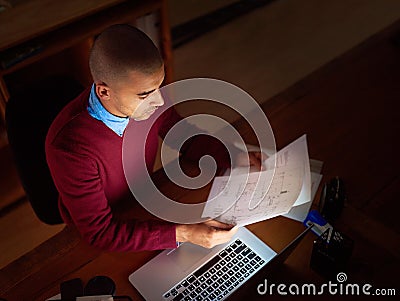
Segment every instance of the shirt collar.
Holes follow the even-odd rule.
[[[88,103],[88,113],[94,118],[101,121],[108,127],[121,137],[124,131],[127,126],[129,122],[129,117],[122,117],[116,116],[107,111],[103,106],[100,101],[95,91],[95,84],[93,84],[91,90]]]

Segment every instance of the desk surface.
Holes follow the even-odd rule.
[[[398,86],[400,79],[400,62],[399,49],[392,43],[391,34],[400,28],[400,23],[389,29],[319,70],[267,102],[263,107],[272,125],[279,149],[302,134],[307,132],[310,157],[324,161],[324,182],[337,174],[343,178],[347,188],[348,202],[336,226],[356,241],[348,273],[348,283],[370,283],[376,288],[396,288],[399,268],[400,238],[397,218],[399,210],[400,179],[398,175],[400,164],[398,157],[398,135],[400,128],[400,90]],[[122,253],[99,252],[84,244],[72,229],[67,229],[0,271],[0,296],[11,300],[42,300],[57,293],[61,282],[78,276],[85,282],[94,275],[107,274],[117,282],[117,293],[130,295],[137,300],[141,298],[128,281],[128,275],[158,253],[156,252]],[[303,229],[300,223],[280,217],[249,226],[252,231],[278,252]],[[283,266],[282,279],[312,283],[323,283],[323,279],[308,267],[314,235],[309,233]],[[235,123],[249,143],[255,142],[243,121]]]

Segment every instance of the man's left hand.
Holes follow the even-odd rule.
[[[239,152],[236,158],[236,162],[235,162],[237,167],[243,166],[247,166],[254,167],[257,171],[265,170],[265,167],[263,166],[263,162],[267,157],[266,153],[260,152],[247,152],[249,153],[243,152]]]

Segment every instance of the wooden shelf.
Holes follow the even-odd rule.
[[[122,23],[135,24],[136,19],[150,13],[158,13],[160,20],[159,26],[160,50],[164,58],[166,69],[166,83],[172,82],[172,58],[171,41],[166,0],[148,0],[144,1],[124,0],[92,0],[83,2],[76,0],[57,2],[49,0],[29,0],[0,15],[0,28],[7,28],[7,34],[0,29],[0,55],[10,51],[16,51],[28,45],[39,45],[41,50],[37,53],[6,69],[0,69],[0,119],[4,120],[6,103],[10,96],[8,79],[15,80],[17,72],[23,72],[26,68],[73,47],[92,39],[107,27],[113,24]],[[43,20],[36,15],[39,10],[43,16]],[[9,32],[16,33],[10,36]],[[26,18],[21,18],[22,14]]]
[[[139,17],[157,10],[161,9],[162,4],[160,1],[150,0],[143,6],[143,2],[129,1],[108,9],[107,11],[103,11],[73,23],[30,40],[25,43],[34,44],[39,44],[43,49],[41,52],[20,62],[7,69],[0,70],[0,75],[3,76],[14,72],[26,66],[73,46],[81,41],[92,37],[98,34],[107,27],[116,23],[133,23]]]

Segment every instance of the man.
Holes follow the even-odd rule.
[[[110,251],[133,251],[172,248],[176,247],[178,242],[188,241],[208,248],[229,241],[237,228],[215,221],[186,225],[157,220],[120,219],[115,215],[116,208],[125,202],[132,202],[132,197],[125,179],[122,163],[122,143],[124,131],[129,122],[145,122],[164,101],[159,91],[164,78],[164,66],[158,50],[146,35],[134,27],[127,25],[113,25],[98,36],[91,51],[89,64],[94,84],[64,108],[53,122],[46,139],[46,158],[59,195],[59,209],[65,222],[76,227],[86,241],[99,248]],[[182,118],[173,110],[169,110],[156,122],[155,129],[146,141],[146,165],[150,170],[154,164],[158,140],[157,135],[164,137],[170,128]],[[193,138],[182,150],[184,156],[196,160],[207,152],[202,151],[205,137]],[[223,166],[228,161],[226,153],[217,142],[207,140],[207,149],[215,149],[211,153]],[[130,150],[134,156],[136,150]]]

